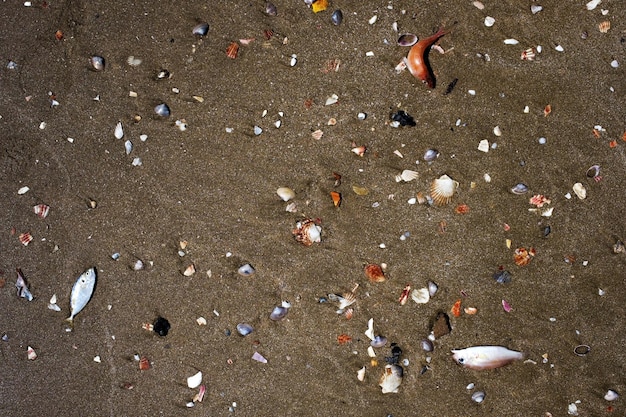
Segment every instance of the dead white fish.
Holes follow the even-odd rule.
[[[70,300],[70,305],[71,315],[66,319],[70,324],[71,327],[73,324],[73,318],[84,308],[91,298],[93,293],[96,282],[96,273],[95,266],[87,270],[79,276],[72,289]]]
[[[17,295],[20,297],[25,298],[29,301],[32,301],[34,297],[29,290],[28,286],[22,273],[18,267],[16,270],[17,274],[17,279],[15,285],[17,289]]]
[[[379,385],[382,389],[382,393],[397,393],[398,389],[401,384],[403,376],[403,369],[401,366],[394,364],[387,364],[381,377],[379,381]]]
[[[475,370],[481,370],[498,368],[506,365],[514,361],[523,359],[524,353],[516,351],[500,346],[475,346],[458,350],[452,350],[454,360],[461,366]]]

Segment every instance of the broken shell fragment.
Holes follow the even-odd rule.
[[[276,192],[279,197],[284,201],[286,202],[294,198],[295,198],[295,192],[291,189],[287,187],[279,187]]]
[[[238,333],[242,336],[246,336],[253,332],[254,328],[250,325],[246,323],[240,323],[236,326]]]
[[[357,371],[357,379],[362,382],[363,380],[364,382],[365,376],[366,366],[363,366],[362,368]]]
[[[104,58],[100,56],[95,55],[90,57],[89,61],[90,69],[97,72],[102,71],[105,69],[105,60]]]
[[[423,160],[427,162],[431,162],[438,158],[440,155],[440,153],[435,149],[429,149],[424,153]]]
[[[49,212],[50,207],[48,205],[42,204],[38,204],[33,207],[34,213],[41,218],[46,218]]]
[[[524,193],[528,192],[528,187],[527,185],[522,183],[519,183],[512,187],[510,191],[514,194],[519,195],[526,194]]]
[[[266,358],[264,357],[259,353],[255,351],[253,355],[252,354],[252,359],[258,362],[262,363],[266,363],[268,362]]]
[[[238,271],[239,275],[247,277],[250,276],[254,275],[255,271],[255,270],[251,264],[247,263],[238,268]]]
[[[396,182],[404,181],[405,182],[409,182],[415,179],[419,176],[418,172],[410,170],[403,170],[400,174],[396,175],[395,180],[396,178]]]
[[[474,402],[478,403],[482,403],[484,400],[486,395],[485,394],[483,391],[477,391],[472,394],[471,398]]]
[[[191,265],[187,266],[183,273],[184,276],[189,277],[193,275],[196,271],[194,264],[189,264]]]
[[[321,242],[321,234],[322,228],[316,224],[314,220],[310,219],[306,219],[296,223],[296,228],[292,232],[298,242],[299,242],[306,246],[310,246],[314,243],[318,243]]]
[[[37,355],[34,349],[30,346],[28,346],[27,349],[27,358],[30,360],[35,360],[37,357]]]
[[[428,281],[428,292],[430,297],[432,298],[436,294],[438,290],[438,286],[435,282],[431,281]]]
[[[409,33],[405,33],[407,34],[402,34],[398,39],[397,44],[400,46],[411,46],[417,43],[418,39],[418,38],[415,34]]]
[[[161,103],[156,106],[155,106],[154,110],[157,115],[166,118],[164,117],[169,117],[171,113],[170,109],[168,105],[164,103]]]
[[[202,381],[202,372],[199,371],[194,375],[187,378],[187,384],[189,388],[194,389],[200,386]]]
[[[382,336],[375,336],[373,340],[370,343],[370,345],[374,348],[379,348],[384,347],[387,343],[387,338],[386,338]]]
[[[122,139],[124,135],[123,127],[121,121],[119,121],[116,126],[114,131],[114,135],[116,139]]]
[[[283,319],[286,316],[291,305],[288,301],[283,301],[281,305],[274,308],[270,315],[270,319],[276,321]]]
[[[586,190],[582,183],[575,183],[573,187],[573,190],[577,197],[582,200],[586,198]]]
[[[443,175],[439,178],[434,180],[431,184],[430,190],[432,199],[433,199],[436,205],[444,205],[449,203],[451,199],[459,185],[459,183],[451,178],[447,175]]]
[[[604,394],[604,399],[607,401],[613,401],[617,400],[619,396],[617,392],[613,390],[609,389],[605,395]]]
[[[387,364],[379,381],[379,385],[382,389],[382,394],[389,393],[397,393],[398,389],[402,382],[403,374],[403,369],[401,366],[394,364]]]
[[[205,22],[202,22],[193,27],[192,32],[195,35],[202,37],[206,36],[208,32],[209,28],[209,24]]]
[[[373,318],[370,318],[368,321],[368,328],[364,333],[369,339],[373,341],[375,339],[373,327]]]
[[[338,9],[334,11],[331,16],[331,22],[336,26],[340,25],[342,22],[343,18],[343,14],[341,10],[339,9]]]
[[[428,302],[430,298],[429,292],[429,288],[422,288],[420,289],[416,289],[412,292],[411,297],[416,303],[420,304],[424,304]]]
[[[379,283],[384,282],[386,278],[385,279],[384,273],[381,266],[377,264],[367,264],[364,270],[365,274],[371,282]]]

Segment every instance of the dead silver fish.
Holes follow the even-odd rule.
[[[492,369],[504,366],[514,361],[523,359],[524,355],[522,352],[514,351],[501,346],[476,346],[458,350],[452,350],[454,360],[460,365],[467,368],[478,370]]]
[[[71,315],[66,319],[72,327],[73,323],[73,318],[84,308],[91,298],[93,293],[96,282],[96,273],[95,266],[87,270],[79,276],[72,289],[70,300],[70,307]]]
[[[29,292],[28,286],[22,273],[18,267],[16,270],[17,274],[17,279],[15,285],[17,289],[17,295],[20,297],[25,298],[29,301],[32,301],[34,297],[30,291]]]
[[[394,364],[387,364],[379,381],[379,385],[382,389],[382,393],[397,393],[398,389],[401,384],[403,376],[403,369],[401,366]]]

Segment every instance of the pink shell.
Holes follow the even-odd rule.
[[[502,302],[502,306],[505,312],[509,313],[512,309],[511,305],[505,300],[503,298]]]

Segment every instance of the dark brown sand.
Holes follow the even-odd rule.
[[[613,254],[613,243],[626,237],[624,210],[626,182],[625,14],[623,1],[607,0],[590,12],[583,1],[540,0],[544,10],[533,16],[529,1],[486,1],[482,11],[470,2],[334,1],[329,10],[315,14],[300,0],[276,0],[277,17],[264,15],[264,1],[137,2],[35,0],[30,8],[18,0],[2,3],[0,37],[1,192],[0,276],[5,282],[0,299],[0,412],[1,416],[153,416],[157,415],[248,416],[409,416],[566,416],[569,404],[576,402],[580,416],[624,416],[623,396],[611,404],[602,398],[609,388],[626,394],[624,282],[626,254]],[[453,28],[438,44],[448,53],[429,56],[438,82],[433,91],[408,74],[393,71],[409,48],[397,47],[392,24],[425,38],[441,25]],[[364,332],[371,317],[377,332],[400,346],[408,363],[399,393],[382,395],[378,382],[391,345],[377,350],[378,367],[371,367]],[[488,343],[526,352],[528,360],[489,371],[474,371],[455,365],[449,350]],[[70,290],[79,273],[96,265],[99,279],[93,298],[76,319],[74,332],[66,332]],[[448,311],[457,299],[479,313],[451,318],[452,332],[436,341],[432,355],[419,347],[438,311]],[[444,172],[461,184],[451,203],[442,207],[406,203]],[[303,217],[321,218],[322,242],[306,247],[296,242],[290,231]],[[351,321],[335,313],[336,306],[318,303],[319,297],[348,290],[360,283]],[[430,279],[441,289],[428,304],[397,302],[404,285],[423,288]],[[202,370],[208,394],[191,411],[184,406],[198,392],[187,387],[186,378]],[[362,267],[370,262],[387,264],[387,282],[368,283]],[[35,297],[31,303],[15,295],[15,268],[21,268]],[[529,212],[531,195],[541,193],[551,199],[552,217]],[[389,113],[401,109],[416,117],[417,127],[390,128]],[[171,322],[171,332],[164,338],[141,328],[161,314]],[[274,191],[283,185],[295,190],[298,213],[289,213]],[[538,253],[525,268],[513,264],[513,249],[534,247]],[[293,305],[284,321],[270,322],[269,312],[284,299]],[[224,54],[229,42],[255,37],[233,61]],[[92,72],[86,63],[94,53],[107,59],[104,72]],[[393,177],[405,168],[420,172],[415,182],[397,183]],[[210,22],[209,36],[199,39],[190,32],[198,20]],[[540,44],[544,49],[533,62],[520,60],[521,51]],[[491,276],[502,266],[513,274],[510,284],[497,284]],[[169,103],[172,117],[160,120],[152,110],[160,102]],[[421,160],[425,149],[436,147],[442,155],[430,165]],[[249,261],[258,271],[253,277],[238,276],[236,268]],[[238,322],[249,322],[256,330],[244,339],[234,329]],[[43,203],[51,206],[49,217],[38,219],[31,206]],[[585,175],[592,164],[600,164],[602,180],[597,183]],[[335,7],[343,9],[344,23],[333,27],[329,18]],[[518,181],[528,184],[530,191],[521,197],[508,192]],[[134,354],[149,357],[153,368],[140,372]],[[578,181],[587,189],[587,199],[579,200],[571,190]],[[25,248],[16,236],[29,230],[35,239]],[[334,190],[344,195],[340,208],[334,208],[329,193]],[[482,139],[498,145],[486,154],[476,149]],[[52,294],[59,296],[60,313],[46,308]],[[576,356],[573,349],[582,343],[592,347],[587,356]],[[323,73],[329,60],[341,60],[338,72]],[[351,152],[352,143],[368,146],[362,159]],[[487,393],[482,405],[470,400],[475,390]],[[112,134],[119,120],[125,128],[123,141]],[[162,67],[172,73],[170,80],[154,80]],[[181,273],[192,262],[198,271],[189,278]],[[265,365],[251,359],[255,350],[269,360]],[[130,268],[138,258],[148,266],[141,272]],[[354,184],[370,190],[366,197],[353,193]],[[365,382],[357,381],[357,370],[367,364]],[[137,68],[126,64],[129,55],[143,60]],[[340,96],[337,105],[323,105],[332,93]],[[469,214],[454,214],[458,204],[469,205]],[[612,22],[607,34],[597,30],[601,21]],[[497,20],[491,29],[482,24],[488,14]],[[455,77],[459,82],[449,95],[442,94]],[[341,333],[353,337],[349,344],[337,344]],[[27,360],[27,346],[35,348],[37,360]],[[189,125],[185,132],[173,126],[181,118]],[[178,254],[180,240],[189,241],[183,257]],[[333,172],[343,175],[341,185],[334,188]],[[135,147],[128,156],[123,149],[127,138]],[[502,309],[503,298],[514,308],[508,314]],[[505,38],[518,38],[519,45],[504,45]],[[325,133],[319,141],[310,135],[319,128]],[[275,35],[267,42],[262,33],[270,28]],[[595,124],[607,130],[594,138]],[[502,128],[502,137],[493,136],[494,125]],[[253,135],[254,124],[264,129],[260,136]],[[49,91],[60,104],[52,109]]]

